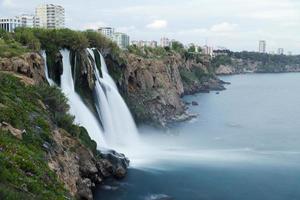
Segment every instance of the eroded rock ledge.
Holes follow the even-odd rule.
[[[113,151],[106,153],[102,153],[98,152],[96,155],[73,138],[67,132],[62,129],[58,129],[53,132],[54,145],[50,146],[45,145],[45,147],[48,152],[49,167],[57,174],[59,178],[65,185],[72,195],[77,197],[79,199],[93,199],[92,189],[98,184],[102,183],[105,178],[112,177],[119,179],[125,177],[129,161],[123,154],[119,154]]]

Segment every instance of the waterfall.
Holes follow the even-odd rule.
[[[116,85],[114,81],[108,72],[106,64],[104,59],[100,52],[99,53],[101,60],[101,70],[103,78],[100,77],[100,74],[96,65],[94,52],[90,49],[87,50],[91,55],[94,60],[94,68],[96,76],[96,85],[95,89],[97,98],[96,99],[96,107],[99,107],[98,111],[99,117],[103,120],[103,124],[105,136],[110,147],[118,148],[119,147],[128,147],[138,142],[138,132],[135,123],[131,114],[126,104],[123,99],[119,93]]]
[[[105,140],[103,136],[103,132],[101,127],[100,124],[97,119],[89,109],[84,103],[80,97],[75,91],[74,83],[72,75],[72,68],[70,62],[70,52],[67,50],[61,50],[60,52],[63,57],[63,73],[61,76],[61,88],[64,93],[67,97],[69,101],[70,109],[70,114],[71,114],[75,116],[75,123],[76,123],[86,128],[91,138],[97,142],[98,147],[107,147],[106,144]]]
[[[54,81],[49,77],[49,73],[47,64],[46,53],[47,52],[43,51],[41,53],[44,60],[45,65],[44,63],[45,69],[44,68],[45,72],[45,75],[46,79],[50,86],[51,86],[55,85]]]
[[[60,52],[63,58],[63,73],[61,76],[61,89],[68,99],[68,102],[70,106],[70,114],[75,115],[75,123],[76,123],[86,128],[91,138],[97,142],[98,148],[112,148],[128,154],[133,150],[136,151],[136,147],[140,145],[139,141],[138,132],[132,116],[126,104],[121,96],[115,83],[111,76],[110,76],[104,59],[100,52],[99,53],[101,60],[101,70],[103,78],[100,77],[100,73],[95,62],[95,55],[93,49],[87,49],[87,52],[93,57],[89,60],[94,69],[95,77],[95,86],[94,90],[95,102],[97,113],[101,121],[101,124],[88,107],[84,103],[80,96],[76,93],[75,88],[74,79],[72,75],[72,68],[70,62],[70,52],[67,50],[61,50]],[[50,84],[55,83],[48,76],[48,70],[46,65],[45,70],[46,78]],[[46,55],[43,51],[43,58],[46,60]]]

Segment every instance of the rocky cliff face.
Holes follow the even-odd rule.
[[[175,118],[183,114],[185,110],[184,105],[181,101],[180,97],[184,92],[183,86],[180,75],[179,70],[180,58],[173,56],[160,60],[154,59],[144,59],[132,54],[126,54],[127,62],[126,67],[124,70],[124,83],[127,101],[136,118],[142,121],[152,121],[157,122],[163,125]]]
[[[165,126],[170,122],[184,120],[190,118],[190,116],[186,111],[186,107],[181,98],[183,95],[218,89],[216,90],[224,89],[222,82],[214,76],[209,74],[207,67],[193,59],[185,59],[182,55],[172,52],[166,56],[158,58],[146,58],[133,54],[125,53],[120,56],[126,61],[122,63],[115,62],[111,56],[106,56],[109,69],[116,68],[121,68],[122,72],[122,76],[117,81],[131,111],[137,121],[152,123],[156,125]]]
[[[220,65],[216,70],[215,73],[218,75],[230,75],[234,74],[253,73],[272,73],[293,72],[300,72],[300,64],[291,65],[285,64],[287,65],[281,65],[279,66],[275,64],[267,65],[259,61],[254,61],[247,59],[241,59],[231,58],[231,64],[224,65]]]
[[[27,53],[20,57],[6,58],[0,58],[0,71],[12,72],[18,74],[23,75],[31,79],[32,79],[32,83],[41,83],[46,80],[45,79],[44,66],[44,62],[40,55],[36,53]]]
[[[46,148],[48,151],[48,164],[51,170],[55,172],[71,194],[79,199],[93,199],[92,189],[98,184],[102,183],[104,179],[109,177],[122,178],[126,175],[126,170],[129,164],[128,159],[124,155],[113,152],[105,154],[95,154],[88,149],[63,129],[58,129],[53,131],[53,138],[55,143]]]

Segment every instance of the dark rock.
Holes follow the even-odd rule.
[[[194,106],[198,106],[200,104],[198,102],[192,101],[192,105]]]
[[[121,166],[118,166],[115,171],[114,176],[115,177],[118,179],[120,179],[124,178],[127,172],[125,168]]]
[[[92,184],[91,180],[86,178],[86,179],[81,180],[81,178],[77,183],[77,187],[78,191],[77,193],[78,199],[92,200],[93,198],[93,196],[91,188]]]
[[[51,151],[50,150],[51,145],[47,142],[43,143],[42,147],[47,151]]]

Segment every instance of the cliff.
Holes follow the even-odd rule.
[[[122,74],[116,80],[125,99],[137,122],[150,123],[155,125],[164,126],[171,122],[189,119],[192,116],[186,112],[186,107],[181,98],[182,96],[199,92],[208,92],[211,90],[221,90],[225,89],[222,82],[210,72],[209,66],[201,63],[202,59],[191,58],[187,58],[183,55],[173,51],[160,53],[158,56],[148,52],[147,55],[142,56],[131,52],[125,52],[120,55],[119,61],[114,57],[107,53],[106,59],[111,73],[120,68]]]
[[[127,167],[129,162],[125,156],[112,151],[104,154],[96,150],[96,143],[92,141],[84,128],[78,126],[73,123],[74,118],[67,113],[69,108],[66,97],[57,88],[48,86],[45,82],[44,67],[43,61],[39,54],[35,53],[28,53],[21,56],[9,58],[0,58],[0,181],[0,199],[71,199],[75,198],[82,199],[92,199],[92,190],[95,185],[100,183],[109,177],[121,178],[125,176]]]
[[[217,56],[213,62],[216,63],[215,68],[215,73],[219,75],[239,74],[244,73],[275,73],[296,72],[300,72],[300,56],[275,55],[257,53],[255,52],[229,52],[227,56]]]

